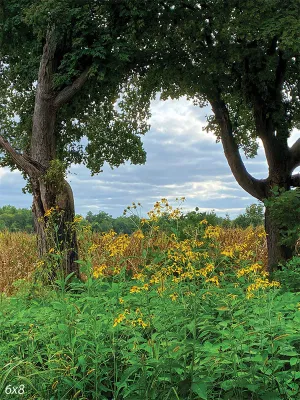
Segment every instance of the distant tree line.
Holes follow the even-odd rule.
[[[160,217],[159,224],[164,230],[172,232],[175,228],[179,232],[183,232],[189,227],[197,226],[204,218],[210,225],[228,227],[238,227],[245,228],[251,225],[255,227],[264,224],[264,208],[262,204],[252,204],[246,208],[245,212],[241,214],[235,219],[230,219],[229,214],[225,217],[218,216],[214,211],[208,212],[200,212],[198,208],[185,214],[177,221],[170,221],[165,214]],[[116,232],[130,234],[140,226],[140,219],[137,215],[127,216],[120,216],[115,218],[103,211],[95,214],[89,211],[83,221],[90,224],[94,232],[106,232],[112,229]],[[0,231],[7,230],[14,232],[20,231],[32,233],[34,230],[32,213],[30,209],[22,208],[19,209],[10,205],[0,207]]]
[[[33,218],[31,210],[24,208],[17,208],[11,205],[7,205],[0,208],[0,231],[7,230],[14,232],[20,231],[25,232],[32,233],[34,230],[33,222]]]

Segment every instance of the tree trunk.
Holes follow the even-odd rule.
[[[57,94],[54,89],[53,77],[57,67],[56,51],[57,45],[57,36],[53,26],[47,33],[39,70],[38,80],[33,117],[30,156],[32,162],[36,164],[39,172],[28,173],[32,187],[33,197],[33,211],[38,243],[38,250],[40,257],[47,259],[50,267],[46,279],[51,281],[60,275],[65,277],[72,272],[79,276],[79,270],[77,261],[78,251],[76,234],[73,224],[75,214],[73,194],[70,186],[64,179],[64,175],[59,165],[57,169],[53,163],[56,158],[56,134],[55,129],[58,109],[64,103],[56,104]],[[59,94],[64,99],[63,92]]]
[[[33,211],[35,229],[37,237],[39,257],[47,259],[49,263],[46,267],[44,278],[50,282],[60,276],[66,277],[70,273],[74,272],[76,276],[79,276],[79,266],[77,262],[78,256],[78,247],[76,233],[73,222],[75,214],[74,203],[72,190],[69,184],[65,180],[58,185],[50,185],[44,182],[43,177],[34,181],[33,195],[34,195],[32,211]]]
[[[286,262],[292,255],[293,251],[294,250],[280,243],[281,239],[280,230],[279,228],[272,219],[269,207],[266,207],[265,212],[265,229],[267,236],[268,261],[268,271],[271,273],[277,269],[279,269],[279,264]]]
[[[39,68],[32,123],[32,132],[29,152],[21,154],[13,148],[7,140],[0,134],[0,146],[9,153],[15,163],[29,178],[31,184],[33,196],[33,204],[32,208],[38,243],[38,250],[40,257],[53,261],[51,271],[47,278],[52,280],[59,274],[65,276],[73,272],[79,276],[79,269],[77,261],[78,249],[76,234],[73,223],[75,214],[73,194],[70,185],[65,181],[63,172],[60,167],[56,172],[53,168],[53,163],[56,159],[56,131],[57,113],[62,106],[71,100],[81,90],[88,78],[92,64],[88,65],[72,83],[59,91],[55,89],[54,76],[58,71],[61,53],[57,50],[61,35],[55,31],[55,23],[47,32]],[[58,253],[59,257],[53,256]]]

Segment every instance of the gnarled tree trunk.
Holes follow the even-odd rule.
[[[48,278],[52,281],[59,273],[65,276],[73,272],[79,276],[79,270],[77,261],[78,251],[76,233],[73,228],[74,214],[74,201],[71,188],[64,178],[62,174],[58,174],[56,179],[48,181],[47,174],[51,168],[53,162],[56,158],[56,133],[55,129],[58,110],[74,96],[82,87],[88,78],[90,67],[86,68],[74,82],[59,91],[54,88],[54,75],[57,71],[60,57],[57,53],[57,45],[58,39],[54,27],[47,34],[39,69],[32,124],[31,144],[28,154],[19,154],[0,134],[0,146],[7,151],[18,168],[27,175],[31,184],[33,196],[33,204],[32,208],[38,243],[38,251],[41,258],[47,256],[53,247],[63,256],[57,270],[52,270]],[[49,225],[50,216],[53,209],[59,216],[56,227]]]
[[[58,275],[66,276],[73,272],[79,277],[79,267],[77,262],[78,256],[78,249],[76,231],[73,224],[75,213],[73,196],[71,187],[65,180],[58,185],[59,190],[51,185],[47,185],[41,177],[34,185],[33,194],[34,198],[32,207],[34,219],[35,230],[37,235],[38,249],[40,257],[44,257],[53,249],[59,252],[60,256],[58,271],[50,270],[49,279],[52,280]]]
[[[61,257],[58,267],[59,271],[51,270],[48,279],[53,279],[59,274],[65,276],[72,272],[78,275],[78,266],[76,262],[78,253],[76,234],[72,226],[75,214],[72,190],[61,174],[54,175],[50,181],[47,177],[47,173],[51,167],[51,162],[56,158],[56,146],[55,127],[58,107],[55,101],[57,97],[53,85],[53,76],[56,66],[56,39],[54,30],[49,30],[47,36],[40,65],[33,117],[30,157],[40,168],[38,173],[29,171],[28,175],[31,183],[33,195],[33,211],[35,228],[37,235],[39,256],[43,257],[48,254],[51,249],[57,250]],[[49,224],[51,219],[53,227]]]

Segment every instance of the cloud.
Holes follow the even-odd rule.
[[[112,170],[109,166],[105,165],[102,173],[97,176],[91,177],[89,171],[83,166],[73,166],[68,177],[74,192],[75,203],[77,212],[85,215],[88,211],[97,212],[102,210],[107,212],[115,217],[121,215],[124,209],[134,201],[142,203],[144,212],[148,211],[156,201],[163,197],[167,197],[174,202],[176,197],[186,196],[186,201],[183,205],[185,211],[193,210],[196,206],[205,211],[214,209],[220,214],[228,213],[234,216],[241,212],[250,204],[257,201],[241,189],[233,177],[220,143],[216,143],[214,135],[203,131],[206,121],[206,115],[210,115],[210,109],[196,107],[189,101],[183,98],[178,100],[168,100],[164,102],[157,99],[152,102],[151,128],[142,141],[147,152],[147,160],[145,165],[132,165],[128,163]],[[24,185],[21,175],[17,172],[12,175],[8,169],[0,169],[0,205],[11,204],[22,207],[31,205],[31,196],[22,194],[21,189]],[[264,151],[260,148],[257,157],[253,159],[243,159],[250,173],[259,178],[265,178],[268,172]],[[290,139],[294,141],[299,137],[299,132],[294,131]]]

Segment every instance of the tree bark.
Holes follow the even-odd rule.
[[[73,194],[70,186],[59,173],[56,178],[50,182],[46,179],[47,172],[51,167],[51,163],[56,157],[56,134],[55,129],[57,112],[62,105],[71,99],[87,80],[88,74],[88,69],[70,86],[58,92],[54,89],[53,76],[57,69],[57,61],[56,56],[57,40],[55,29],[51,28],[47,33],[40,64],[33,117],[30,156],[32,160],[42,166],[43,170],[38,173],[28,173],[32,187],[33,197],[33,211],[38,243],[38,249],[40,257],[48,257],[53,248],[60,253],[60,264],[55,266],[60,270],[51,270],[48,277],[51,281],[59,274],[65,276],[73,272],[79,276],[79,270],[77,261],[78,255],[78,248],[76,234],[73,228],[73,224],[75,213]],[[54,219],[57,226],[53,226]]]
[[[262,200],[265,196],[266,180],[262,180],[256,179],[248,173],[240,155],[239,148],[234,139],[232,127],[228,110],[223,100],[218,95],[213,99],[209,99],[218,124],[220,128],[221,138],[225,156],[235,179],[244,190],[257,199]]]
[[[59,276],[66,276],[73,272],[77,276],[79,276],[79,266],[77,262],[78,256],[78,247],[76,233],[73,223],[75,214],[74,201],[71,187],[67,181],[59,182],[59,191],[54,185],[47,185],[41,177],[37,183],[35,180],[35,187],[33,191],[34,196],[32,209],[34,218],[34,223],[37,236],[39,256],[41,257],[50,256],[50,261],[52,252],[59,253],[59,265],[55,265],[56,269],[47,270],[47,280],[52,281]]]

